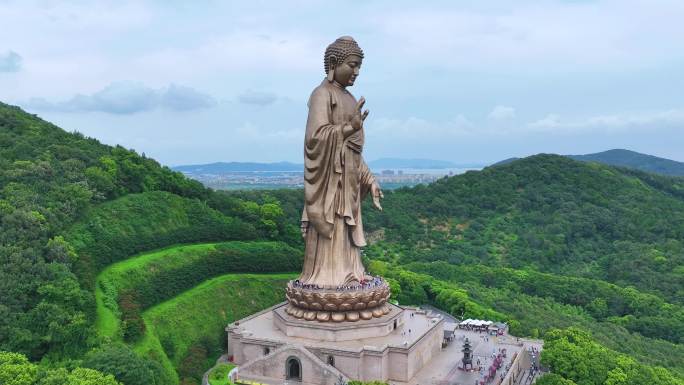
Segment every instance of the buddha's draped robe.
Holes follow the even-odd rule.
[[[364,279],[364,270],[360,256],[360,247],[366,246],[361,217],[361,201],[374,183],[374,178],[361,155],[365,137],[362,129],[345,138],[343,134],[351,132],[350,121],[355,112],[357,100],[345,89],[325,79],[313,92],[309,101],[309,111],[306,129],[304,152],[305,163],[304,180],[305,203],[301,221],[308,223],[303,271],[299,279],[303,284],[314,284],[323,287],[333,287]]]

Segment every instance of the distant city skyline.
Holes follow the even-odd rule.
[[[371,113],[366,123],[366,160],[391,157],[439,159],[460,163],[488,163],[540,153],[585,154],[621,148],[684,162],[684,22],[683,1],[584,1],[438,1],[427,4],[398,1],[332,3],[302,0],[293,2],[213,2],[111,1],[84,2],[0,1],[3,32],[0,36],[0,101],[19,106],[70,131],[78,131],[108,144],[121,144],[171,166],[217,162],[302,162],[303,131],[307,112],[306,102],[311,91],[323,78],[322,58],[325,47],[340,35],[353,35],[366,53],[360,76],[351,91],[356,97],[365,96]]]

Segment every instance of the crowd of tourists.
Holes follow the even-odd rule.
[[[321,290],[324,289],[320,286],[316,284],[302,284],[298,278],[297,280],[293,281],[293,287],[300,288],[307,290]]]
[[[379,276],[375,276],[368,280],[360,280],[362,281],[343,285],[339,285],[335,287],[322,287],[316,284],[304,284],[298,279],[292,282],[293,287],[308,290],[333,290],[339,292],[355,291],[364,290],[374,289],[383,285],[385,281]]]

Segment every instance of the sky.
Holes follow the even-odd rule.
[[[323,54],[326,46],[341,35],[352,35],[366,53],[359,77],[350,92],[365,97],[370,114],[365,123],[367,161],[384,157],[443,159],[460,163],[484,163],[539,153],[586,154],[620,147],[684,162],[684,0],[549,1],[541,0],[495,1],[238,1],[0,1],[0,101],[19,106],[67,130],[80,132],[108,144],[121,144],[171,166],[221,161],[302,162],[308,95],[324,79]]]

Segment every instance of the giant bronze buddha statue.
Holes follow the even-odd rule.
[[[287,293],[289,305],[287,312],[295,317],[309,320],[342,322],[380,317],[390,311],[386,303],[389,296],[389,287],[382,278],[367,276],[361,259],[360,248],[366,245],[361,214],[361,201],[370,194],[376,208],[381,210],[380,200],[383,196],[381,189],[362,156],[364,141],[364,123],[369,111],[362,111],[365,101],[362,96],[359,101],[346,89],[354,84],[362,64],[363,52],[353,38],[344,35],[327,47],[324,58],[326,77],[312,93],[308,105],[309,109],[304,144],[304,184],[305,202],[300,226],[305,240],[304,267],[299,279],[288,284]]]

